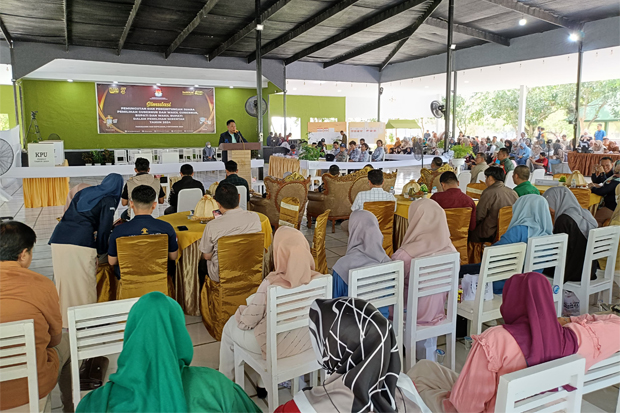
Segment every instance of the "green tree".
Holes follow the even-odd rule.
[[[580,93],[580,110],[578,118],[579,126],[579,131],[589,130],[591,126],[598,118],[603,108],[606,106],[614,117],[620,117],[620,79],[588,82],[582,82]],[[576,84],[568,84],[558,86],[560,91],[557,104],[566,111],[571,121],[575,118]]]
[[[465,135],[467,135],[468,128],[481,121],[483,117],[483,113],[479,108],[479,103],[481,94],[476,93],[467,99],[460,95],[456,95],[456,113],[455,117],[456,121],[456,128]],[[442,99],[442,104],[445,105],[445,98]],[[450,102],[454,104],[454,101]]]

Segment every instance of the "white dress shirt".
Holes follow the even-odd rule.
[[[367,191],[363,191],[358,193],[351,208],[351,211],[362,210],[365,202],[388,201],[395,201],[395,212],[397,206],[396,202],[396,198],[390,193],[385,191],[381,188],[372,188]]]

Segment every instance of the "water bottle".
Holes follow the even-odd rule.
[[[472,346],[473,342],[472,338],[470,336],[466,336],[464,339],[465,347],[466,351],[470,351]]]
[[[393,185],[391,188],[390,186],[390,190],[389,193],[393,195],[395,195],[395,191]]]
[[[571,181],[571,188],[576,188],[577,184],[576,186],[576,180],[573,178]]]
[[[445,351],[441,349],[437,349],[435,352],[435,358],[437,363],[441,365],[443,365],[445,356]]]
[[[431,192],[433,194],[437,193],[437,187],[435,186],[433,186]]]

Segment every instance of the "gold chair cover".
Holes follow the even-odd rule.
[[[587,209],[590,207],[590,195],[591,191],[589,189],[579,188],[569,188],[573,194],[574,194],[578,201],[581,207]]]
[[[498,219],[498,231],[496,241],[500,239],[502,235],[506,233],[512,218],[512,206],[503,207],[499,210]]]
[[[154,291],[158,291],[170,296],[168,285],[167,265],[168,259],[168,237],[165,233],[155,235],[146,235],[123,237],[117,239],[118,260],[121,274],[121,279],[118,284],[117,295],[117,300],[139,297]]]
[[[279,221],[279,226],[288,226],[294,228],[299,229],[299,213],[301,203],[298,198],[292,197],[286,197],[282,199],[280,204]]]
[[[116,300],[118,281],[114,272],[114,268],[106,262],[98,264],[97,275],[97,294],[98,302],[107,302]]]
[[[444,164],[435,171],[425,168],[421,168],[421,176],[418,180],[419,185],[426,184],[429,191],[431,190],[435,183],[435,187],[440,183],[436,180],[443,172],[450,171],[454,172],[454,169],[448,164]]]
[[[466,190],[466,194],[472,198],[475,199],[480,199],[482,193],[486,188],[486,184],[482,183],[474,183],[472,184],[468,184]]]
[[[418,184],[415,180],[411,180],[403,187],[402,194],[404,196],[408,196],[410,188],[414,188],[414,192],[418,192],[420,188],[420,184]]]
[[[207,276],[201,294],[201,301],[200,306],[203,323],[212,337],[219,341],[225,324],[236,311],[240,305],[245,305],[248,297],[256,292],[263,278],[264,233],[256,233],[222,237],[218,241],[219,274],[220,282],[214,282]]]
[[[364,209],[374,214],[377,218],[379,222],[379,226],[383,235],[383,247],[387,255],[390,256],[394,253],[393,246],[393,233],[394,219],[395,201],[380,201],[376,202],[364,202]]]
[[[468,264],[468,235],[472,208],[454,208],[445,210],[448,225],[450,233],[450,237],[453,245],[459,253],[461,258],[461,264]]]
[[[323,214],[319,215],[316,219],[315,229],[313,239],[313,245],[311,251],[314,258],[316,271],[322,274],[328,274],[328,268],[326,260],[326,251],[325,244],[327,223],[330,211],[328,208]]]

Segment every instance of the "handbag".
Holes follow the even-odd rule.
[[[96,389],[102,386],[107,370],[109,363],[108,357],[95,357],[94,358],[86,359],[82,364],[79,371],[80,383],[80,391],[88,391]]]

